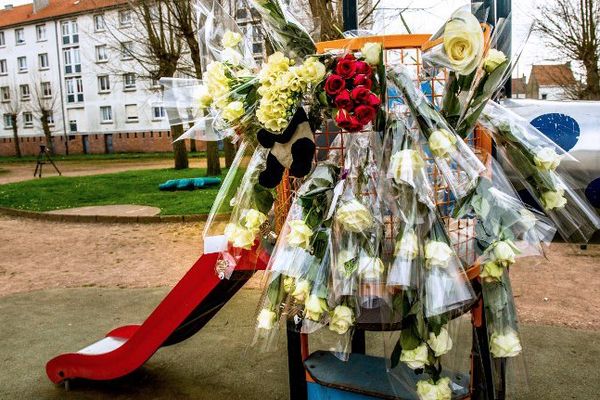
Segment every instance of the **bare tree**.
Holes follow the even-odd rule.
[[[0,105],[2,110],[2,114],[6,116],[10,119],[14,145],[15,149],[15,155],[20,158],[22,155],[19,141],[18,130],[18,116],[22,110],[22,104],[18,97],[18,93],[15,85],[11,86],[3,86],[0,90]]]
[[[318,40],[326,41],[342,38],[342,34],[344,30],[344,23],[342,9],[342,0],[308,0],[308,5],[310,9],[313,19],[318,21],[320,25],[320,34]],[[374,20],[373,15],[375,10],[382,0],[357,0],[358,24],[358,29],[372,29]]]
[[[31,84],[32,106],[32,111],[35,117],[39,122],[46,140],[46,145],[51,154],[55,154],[55,150],[52,133],[53,133],[55,111],[57,111],[57,106],[60,106],[58,94],[55,89],[50,86],[50,82],[42,82],[34,76],[32,76]]]
[[[552,2],[547,2],[539,7],[535,22],[535,30],[548,41],[548,45],[564,57],[570,60],[575,60],[581,63],[585,70],[585,83],[575,95],[581,99],[600,99],[600,73],[599,69],[600,51],[600,29],[599,25],[600,11],[600,0],[556,0]]]

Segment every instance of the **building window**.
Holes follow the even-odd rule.
[[[75,120],[70,120],[69,123],[69,131],[72,132],[77,132],[77,121]]]
[[[542,94],[541,97],[542,100],[547,100],[547,96],[549,95],[546,94]]]
[[[236,19],[243,19],[248,18],[248,13],[247,9],[243,8],[238,8],[236,11]]]
[[[15,29],[15,39],[16,45],[20,45],[25,44],[25,37],[24,28],[17,28],[19,29]]]
[[[253,49],[253,53],[262,53],[263,51],[262,43],[253,43],[252,48]]]
[[[27,64],[27,60],[25,56],[22,56],[17,58],[18,70],[19,73],[27,72],[28,69]]]
[[[6,45],[5,39],[5,35],[4,31],[0,31],[0,47],[2,47]]]
[[[20,96],[20,97],[22,101],[25,101],[30,99],[30,91],[29,84],[21,84],[20,86],[19,84]]]
[[[78,29],[77,20],[71,20],[69,21],[63,21],[61,24],[61,28],[63,45],[76,44],[79,42]]]
[[[99,62],[104,62],[108,60],[107,46],[105,45],[100,45],[96,46],[96,61]]]
[[[10,101],[11,97],[10,92],[10,88],[7,86],[3,86],[5,87],[0,87],[0,91],[1,101],[4,102]]]
[[[160,106],[157,106],[153,107],[153,119],[156,120],[164,119],[166,115],[165,108]]]
[[[135,73],[127,73],[123,75],[124,89],[125,90],[132,90],[136,88],[136,77]]]
[[[41,85],[42,96],[45,98],[50,98],[52,95],[51,82],[42,82]]]
[[[67,103],[71,103],[82,102],[84,101],[83,88],[82,79],[79,77],[75,78],[65,78],[65,82],[67,97]]]
[[[50,126],[53,126],[55,124],[54,115],[53,111],[51,110],[48,112],[47,121]]]
[[[113,119],[111,106],[101,106],[100,108],[101,122],[104,123],[111,123]]]
[[[47,40],[46,31],[46,25],[44,24],[39,24],[41,25],[36,25],[36,33],[37,41],[43,41]]]
[[[132,59],[133,49],[133,43],[132,41],[129,41],[125,42],[121,42],[121,59],[124,60]]]
[[[109,92],[110,90],[110,83],[109,76],[107,75],[101,75],[103,76],[98,76],[98,91],[101,92]]]
[[[102,14],[97,14],[99,15],[94,15],[94,27],[96,32],[104,31],[105,30],[105,26],[104,15]]]
[[[80,51],[79,48],[70,48],[63,50],[65,70],[65,74],[80,73],[81,71]]]
[[[11,114],[4,114],[3,117],[4,123],[4,127],[5,129],[9,129],[13,128],[13,119]]]
[[[38,59],[39,69],[41,70],[50,68],[49,67],[49,61],[48,54],[46,53],[40,53],[42,54],[38,54]]]
[[[33,127],[33,116],[32,112],[23,112],[23,116],[24,126],[25,128],[29,128]]]
[[[137,105],[135,104],[126,104],[125,106],[126,120],[128,122],[137,122],[138,120],[138,116]]]
[[[131,25],[132,21],[132,17],[131,10],[122,10],[120,11],[119,12],[119,22],[121,26],[127,26]]]
[[[8,71],[7,70],[7,63],[6,59],[2,59],[1,61],[0,59],[0,75],[6,75]]]

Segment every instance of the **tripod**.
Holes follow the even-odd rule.
[[[49,163],[52,165],[59,175],[62,175],[60,171],[52,159],[48,148],[44,145],[40,145],[40,151],[37,157],[37,162],[36,167],[34,173],[34,177],[38,176],[40,179],[42,176],[42,169],[43,165]]]

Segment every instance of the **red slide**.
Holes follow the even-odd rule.
[[[105,338],[75,353],[62,354],[50,360],[46,366],[46,372],[51,381],[58,383],[75,378],[98,380],[110,380],[129,374],[141,366],[161,347],[177,343],[190,337],[203,327],[238,290],[243,286],[256,270],[265,269],[269,257],[264,252],[256,261],[256,255],[247,251],[248,255],[239,261],[230,279],[219,279],[214,271],[220,253],[202,255],[193,266],[145,321],[142,325],[128,325],[113,330],[107,334]]]

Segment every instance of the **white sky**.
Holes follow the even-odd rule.
[[[455,9],[463,5],[468,4],[468,0],[382,0],[380,6],[383,9],[378,12],[392,16],[398,14],[393,10],[400,7],[409,9],[404,13],[406,21],[413,33],[434,33]],[[517,48],[517,43],[522,42],[535,13],[536,6],[544,2],[550,2],[555,0],[513,0],[513,49]],[[530,38],[525,48],[520,62],[515,71],[515,77],[524,74],[529,75],[532,64],[537,63],[564,62],[546,51],[543,41],[534,34]],[[380,13],[376,18],[377,23],[375,29],[380,33],[406,33],[404,27],[399,18],[387,18],[383,24]],[[0,7],[3,8],[7,4],[17,5],[31,3],[31,0],[0,0]]]

